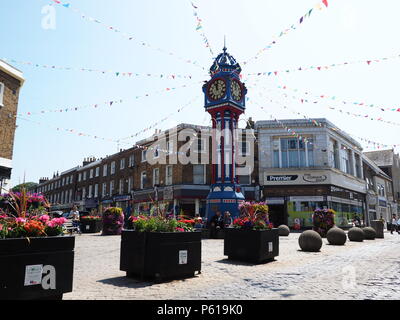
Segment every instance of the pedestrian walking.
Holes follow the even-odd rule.
[[[398,231],[397,221],[396,216],[394,213],[392,218],[391,225],[391,234],[393,234],[393,231]]]

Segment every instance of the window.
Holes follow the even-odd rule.
[[[83,187],[82,192],[82,200],[85,200],[86,198],[86,187]]]
[[[145,162],[146,161],[147,151],[148,150],[142,150],[141,161],[141,162]]]
[[[153,171],[153,186],[158,185],[159,185],[159,168],[154,168]]]
[[[62,186],[64,186],[65,182],[65,178],[62,178]]]
[[[86,179],[87,173],[85,170],[83,173],[83,181],[87,180]]]
[[[5,87],[3,83],[0,83],[0,107],[3,107],[4,106],[3,102],[4,98],[4,93]]]
[[[111,170],[110,174],[112,175],[115,174],[115,161],[114,161],[112,162],[111,163]]]
[[[120,195],[124,193],[124,179],[120,179],[119,182],[119,193]]]
[[[133,187],[133,177],[131,177],[133,176],[129,177],[128,182],[128,193],[130,193],[132,191]]]
[[[88,198],[92,198],[93,186],[91,185],[89,185]]]
[[[79,173],[78,176],[78,182],[81,182],[82,178],[82,173]]]
[[[99,177],[100,173],[100,167],[96,167],[95,172],[95,176],[98,177]]]
[[[196,184],[205,184],[205,165],[201,164],[196,164],[198,165],[193,165],[193,183]]]
[[[90,170],[89,178],[92,179],[94,176],[94,171],[95,170],[91,169]]]
[[[314,166],[313,149],[313,139],[306,139],[309,141],[306,143],[302,140],[291,138],[281,138],[279,143],[277,139],[273,140],[273,148],[274,152],[273,159],[273,163],[274,167],[288,168],[291,167],[307,167]]]
[[[95,184],[94,191],[94,198],[98,198],[98,193],[99,189],[98,191],[99,187],[98,189],[99,185],[97,184]]]
[[[102,185],[102,197],[105,197],[106,195],[107,189],[106,191],[107,187],[107,184],[104,182]]]
[[[114,192],[114,180],[110,181],[110,196],[112,196]]]
[[[122,158],[120,161],[120,170],[123,170],[125,167],[125,158]]]
[[[167,167],[166,165],[166,185],[172,185],[173,173],[173,167],[172,165],[168,165]]]
[[[129,158],[129,165],[128,163],[129,167],[133,167],[134,165],[134,155],[130,155]]]
[[[350,159],[349,155],[350,151],[350,149],[349,149],[344,146],[343,145],[340,151],[341,169],[342,171],[346,173],[351,174]]]
[[[103,167],[103,177],[106,177],[107,175],[108,167],[106,163]]]
[[[73,183],[73,175],[71,175],[70,178],[70,183]]]
[[[362,178],[361,165],[360,166],[361,162],[360,157],[358,154],[355,154],[355,163],[356,173],[355,173],[358,178]]]
[[[147,181],[147,176],[146,172],[142,172],[141,174],[141,178],[140,187],[142,189],[144,189],[145,186]]]

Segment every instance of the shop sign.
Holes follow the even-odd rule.
[[[282,182],[293,181],[297,180],[298,176],[299,175],[268,175],[267,177],[267,181],[276,182]]]
[[[319,182],[323,182],[327,180],[327,176],[325,175],[318,175],[304,174],[303,176],[303,180],[307,182],[317,183]]]
[[[114,199],[114,202],[119,201],[127,201],[131,200],[131,199],[130,195],[124,195],[120,196],[116,196],[112,199]]]

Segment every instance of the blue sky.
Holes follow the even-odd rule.
[[[27,116],[30,121],[18,119],[14,150],[12,184],[17,184],[23,180],[36,181],[41,177],[79,165],[88,156],[103,157],[117,152],[118,148],[127,148],[136,141],[154,132],[154,129],[133,139],[124,140],[125,145],[56,130],[57,126],[114,140],[131,135],[145,128],[198,97],[189,107],[160,124],[159,129],[166,129],[182,122],[208,125],[208,118],[203,108],[201,82],[208,79],[207,71],[214,58],[204,44],[201,32],[206,34],[215,56],[221,51],[226,36],[228,50],[242,66],[244,78],[249,90],[246,115],[258,120],[266,120],[271,115],[280,119],[300,117],[287,109],[282,109],[283,105],[310,117],[325,117],[350,134],[386,144],[398,144],[399,127],[376,121],[349,116],[328,108],[329,105],[355,113],[363,113],[400,123],[400,112],[382,112],[377,109],[322,101],[317,104],[301,104],[296,100],[284,98],[277,86],[282,85],[319,94],[334,95],[343,100],[361,102],[388,107],[400,106],[398,80],[400,58],[371,64],[361,63],[319,71],[315,70],[285,73],[275,77],[245,75],[249,73],[271,71],[396,56],[400,53],[400,44],[397,39],[400,22],[397,16],[400,8],[398,1],[330,0],[328,9],[314,11],[298,28],[279,38],[274,46],[246,65],[242,62],[248,60],[313,7],[319,0],[241,1],[237,0],[195,1],[203,28],[196,32],[196,21],[190,1],[178,0],[163,1],[159,0],[138,1],[126,0],[69,0],[70,10],[56,4],[56,26],[54,30],[42,29],[42,8],[53,1],[41,0],[3,0],[0,4],[0,34],[2,41],[0,57],[52,66],[99,69],[138,73],[190,75],[191,79],[169,79],[140,76],[124,77],[106,73],[43,69],[17,63],[12,64],[23,72],[26,82],[20,93],[19,113],[98,104],[106,101],[123,99],[123,103],[62,113],[58,112]],[[101,25],[82,18],[72,8],[132,35],[133,41]],[[175,54],[170,55],[142,45],[142,42]],[[182,61],[178,56],[195,62],[203,68]],[[259,108],[260,103],[266,108],[267,114]],[[148,93],[148,97],[135,99]],[[165,88],[177,88],[168,92]]]

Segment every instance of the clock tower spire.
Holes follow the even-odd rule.
[[[203,85],[203,92],[205,96],[205,111],[211,115],[212,121],[212,137],[213,141],[212,146],[212,182],[209,194],[207,198],[207,217],[210,218],[218,211],[222,212],[229,211],[233,217],[239,216],[239,205],[244,199],[236,174],[237,140],[236,134],[240,115],[245,112],[245,97],[248,91],[240,78],[241,67],[236,61],[227,51],[224,38],[224,45],[223,52],[219,54],[213,63],[210,69],[210,73],[211,79]]]

